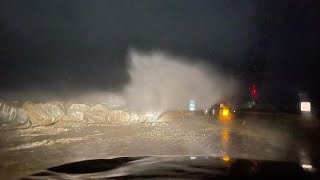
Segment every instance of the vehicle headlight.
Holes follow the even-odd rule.
[[[223,109],[222,112],[223,117],[224,116],[228,116],[230,113],[228,109]]]

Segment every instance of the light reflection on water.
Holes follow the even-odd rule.
[[[229,129],[228,127],[224,127],[222,131],[221,130],[221,135],[222,149],[223,153],[222,160],[227,163],[228,162],[230,161],[230,158],[227,152],[228,145],[229,141]]]

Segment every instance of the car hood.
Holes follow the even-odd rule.
[[[292,162],[264,161],[258,160],[236,159],[231,159],[228,157],[217,157],[195,156],[150,156],[145,157],[121,157],[110,159],[98,159],[75,162],[53,167],[43,171],[24,178],[22,179],[85,179],[90,178],[97,179],[126,177],[127,178],[179,178],[196,179],[219,178],[237,177],[241,176],[248,177],[295,177],[299,176],[304,178],[309,177],[313,177],[317,176],[314,172],[306,171],[299,164]]]

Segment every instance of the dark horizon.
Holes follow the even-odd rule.
[[[130,48],[147,51],[160,50],[175,55],[202,60],[214,68],[218,66],[223,71],[233,76],[246,87],[253,83],[257,84],[260,95],[270,99],[275,102],[280,101],[287,102],[291,98],[301,92],[307,93],[310,99],[318,104],[320,99],[317,72],[319,68],[319,63],[315,63],[319,58],[320,37],[319,10],[320,4],[316,1],[291,1],[202,1],[196,4],[192,1],[122,1],[19,1],[6,1],[0,3],[0,50],[1,68],[0,91],[22,91],[35,88],[45,91],[49,91],[56,87],[56,92],[77,89],[96,88],[108,91],[121,88],[130,81],[128,73],[127,54]]]

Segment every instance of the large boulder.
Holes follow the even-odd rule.
[[[107,118],[108,122],[112,124],[127,124],[130,120],[131,117],[130,117],[129,113],[123,110],[113,110],[109,112]]]
[[[130,113],[129,111],[130,118],[130,122],[135,123],[139,123],[141,120],[142,114],[140,113],[136,113],[138,112],[131,111]]]
[[[132,111],[128,111],[129,115],[130,115],[130,119],[129,122],[132,123],[139,123],[156,122],[157,120],[157,119],[156,115],[152,113],[148,113]]]
[[[109,121],[107,117],[108,111],[108,109],[102,105],[100,104],[98,104],[91,107],[84,112],[83,120],[88,123],[109,123]]]
[[[56,117],[56,121],[58,121],[57,125],[55,126],[60,127],[58,126],[62,127],[77,126],[79,126],[77,125],[83,123],[79,121],[73,121],[75,120],[70,117],[71,116],[65,115],[58,115],[60,116]]]
[[[154,113],[144,113],[141,117],[140,122],[146,122],[144,123],[154,122],[158,122],[158,114]]]
[[[72,120],[81,121],[79,122],[83,121],[83,118],[85,113],[89,108],[89,106],[85,104],[71,104],[67,111],[67,115],[71,117]]]
[[[140,112],[133,111],[127,110],[113,110],[109,112],[107,117],[110,123],[113,124],[121,124],[121,125],[137,123],[156,122],[157,122],[157,117],[153,114],[148,114]]]
[[[160,116],[158,120],[156,121],[159,122],[169,122],[174,121],[183,120],[185,117],[184,113],[179,111],[169,111],[167,112],[166,112],[161,115]]]
[[[60,102],[49,102],[44,105],[49,109],[51,109],[52,113],[56,113],[55,116],[58,116],[66,113],[65,112],[64,104]]]
[[[132,111],[126,111],[126,114],[130,117],[128,118],[124,118],[121,122],[125,124],[129,124],[136,123],[144,122],[145,121],[144,118],[145,114],[140,112]]]
[[[56,117],[56,120],[60,123],[58,124],[63,123],[67,123],[71,122],[71,120],[70,116],[66,115],[60,115]]]
[[[15,118],[13,118],[13,122],[11,124],[15,126],[19,126],[24,124],[27,123],[28,119],[28,115],[26,111],[20,108],[16,108],[18,109],[13,109],[15,110],[11,112],[15,115],[13,115]],[[12,116],[12,114],[10,115]]]
[[[58,102],[49,102],[45,104],[39,103],[34,103],[27,101],[22,106],[22,108],[26,111],[27,111],[30,121],[31,119],[32,125],[33,126],[40,126],[53,124],[57,122],[56,116],[57,117],[64,114],[64,108],[62,103]]]
[[[13,127],[22,125],[28,122],[28,116],[26,111],[20,108],[16,108],[9,106],[8,105],[4,103],[0,103],[0,125],[7,125]]]

